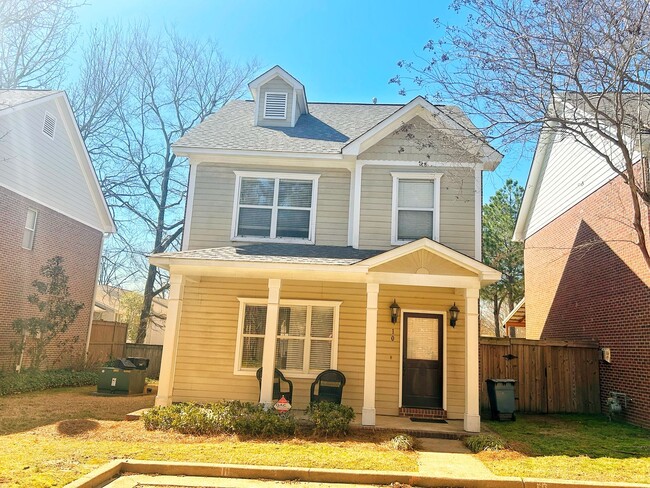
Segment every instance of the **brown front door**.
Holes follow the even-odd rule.
[[[402,383],[403,387],[402,396],[403,407],[442,408],[443,364],[443,316],[438,314],[404,313],[403,375]]]

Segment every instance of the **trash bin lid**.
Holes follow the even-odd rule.
[[[513,379],[488,379],[485,381],[495,383],[514,383],[517,381]]]

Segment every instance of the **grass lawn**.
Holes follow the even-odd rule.
[[[0,398],[0,485],[11,487],[53,487],[65,485],[108,461],[116,458],[265,465],[351,469],[389,469],[399,471],[418,471],[416,453],[406,453],[393,450],[381,445],[389,436],[377,434],[357,434],[341,440],[321,441],[297,438],[281,442],[241,440],[235,437],[195,437],[166,432],[146,431],[141,422],[127,422],[122,420],[126,413],[153,405],[154,396],[130,397],[103,397],[93,396],[94,387],[60,389],[10,396]]]
[[[496,452],[484,452],[477,455],[496,475],[548,478],[560,478],[577,480],[616,481],[650,483],[650,431],[618,422],[609,422],[606,417],[593,415],[520,415],[515,422],[501,422],[485,421],[483,426],[505,438],[511,450]]]

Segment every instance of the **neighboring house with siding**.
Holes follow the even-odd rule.
[[[56,256],[63,257],[71,298],[85,305],[69,330],[50,345],[47,354],[47,367],[62,367],[73,361],[83,360],[89,337],[94,295],[104,234],[114,231],[113,223],[65,93],[60,91],[0,90],[0,267],[4,270],[0,274],[0,370],[14,370],[20,365],[21,357],[10,346],[12,342],[21,342],[11,327],[13,320],[37,315],[37,309],[27,302],[27,296],[35,292],[31,282],[42,278],[39,273],[46,261]],[[23,368],[29,365],[29,356],[22,358]]]
[[[342,400],[361,414],[363,425],[376,425],[376,415],[435,416],[463,420],[466,431],[479,431],[478,306],[479,288],[500,279],[500,273],[481,263],[481,224],[482,172],[493,170],[502,159],[458,107],[434,105],[419,97],[404,105],[313,103],[307,100],[304,85],[277,65],[249,84],[253,101],[232,101],[172,145],[176,155],[189,158],[190,178],[182,251],[150,256],[151,263],[169,270],[171,283],[157,405],[165,405],[175,401],[212,401],[224,398],[271,403],[273,368],[278,367],[294,384],[293,405],[303,409],[309,401],[309,386],[318,373],[330,367],[342,371],[347,378]],[[450,326],[449,310],[455,305],[461,310],[454,327]],[[393,324],[389,306],[395,301],[401,308]],[[264,371],[260,387],[254,373],[261,365]]]
[[[633,212],[629,187],[614,172],[601,157],[571,136],[558,130],[544,130],[538,143],[515,231],[515,239],[525,241],[525,330],[527,339],[593,340],[612,353],[610,361],[600,360],[601,404],[603,412],[607,411],[607,399],[611,392],[624,393],[629,400],[623,414],[628,421],[650,427],[650,273],[636,244],[637,236],[631,224]],[[642,209],[646,235],[650,232],[647,207]],[[620,154],[612,149],[612,158],[617,165],[620,160]]]

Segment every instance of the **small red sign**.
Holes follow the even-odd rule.
[[[278,401],[274,406],[274,407],[278,412],[283,413],[287,412],[292,408],[291,405],[288,400],[287,401],[283,394],[280,399]]]

